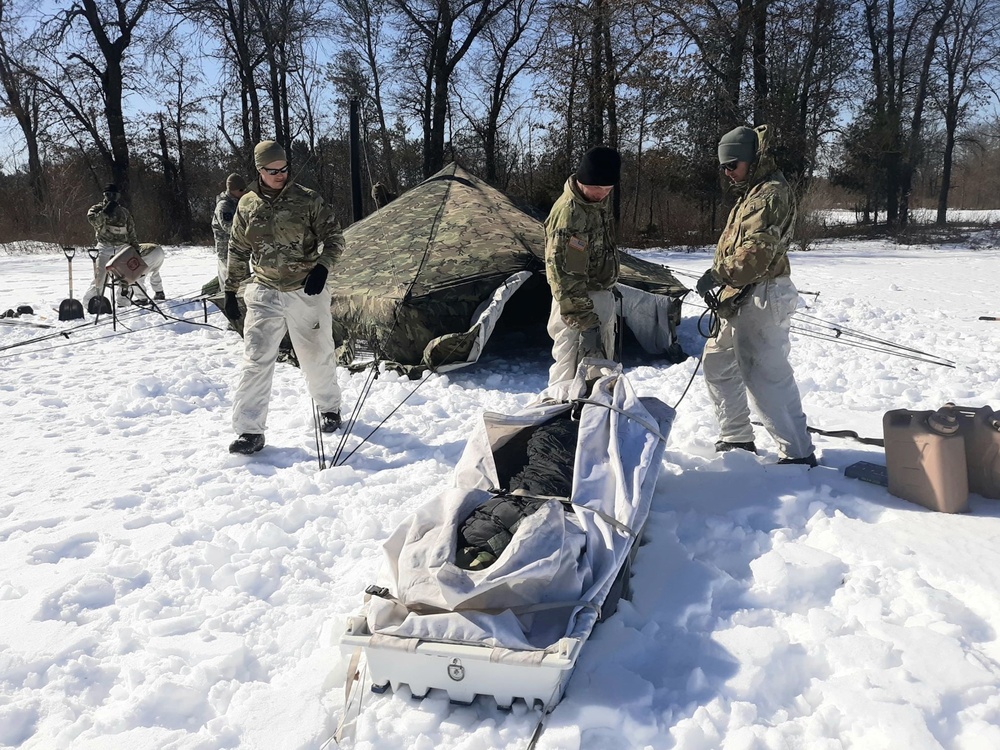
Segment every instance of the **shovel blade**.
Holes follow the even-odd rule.
[[[76,320],[84,318],[84,312],[82,304],[80,300],[70,298],[62,301],[59,307],[59,320],[62,321]]]

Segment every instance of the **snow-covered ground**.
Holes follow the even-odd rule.
[[[516,411],[545,385],[549,354],[543,349],[488,356],[471,368],[429,378],[344,466],[318,470],[308,396],[298,370],[278,366],[265,450],[251,459],[228,454],[232,391],[242,352],[237,335],[202,325],[200,302],[170,308],[193,323],[166,323],[152,312],[129,313],[118,331],[58,322],[54,309],[66,293],[66,261],[59,254],[0,256],[0,310],[28,303],[39,313],[19,320],[53,324],[70,335],[0,352],[0,418],[4,432],[0,486],[0,746],[38,750],[219,750],[316,750],[328,740],[341,713],[347,657],[337,644],[346,617],[358,610],[381,561],[380,545],[403,519],[445,486],[479,411]],[[700,372],[678,410],[633,581],[634,599],[596,630],[538,745],[551,750],[580,748],[994,750],[1000,744],[1000,502],[972,496],[968,515],[938,515],[842,475],[858,459],[882,463],[882,451],[847,440],[816,439],[822,467],[775,466],[774,442],[759,432],[761,455],[712,453],[716,428]],[[809,315],[956,361],[954,370],[799,335],[793,340],[793,360],[810,425],[879,437],[883,412],[893,408],[935,408],[948,401],[1000,408],[1000,323],[977,320],[999,314],[1000,250],[823,241],[791,261]],[[524,749],[538,716],[521,703],[502,713],[487,698],[463,708],[434,693],[424,699],[365,691],[344,747],[385,750]],[[215,269],[209,248],[168,248],[163,274],[169,298],[194,295]],[[675,404],[696,365],[694,358],[678,366],[624,363],[638,392]],[[347,447],[354,447],[419,384],[386,372],[376,382]],[[645,253],[693,276],[708,266],[708,253]],[[19,324],[0,325],[0,348],[51,331]],[[683,345],[692,354],[701,349],[692,303],[681,328]],[[349,414],[365,378],[340,372]],[[89,260],[75,261],[77,297],[85,287]]]
[[[1000,225],[1000,210],[949,209],[947,215],[948,221],[963,224]],[[821,225],[828,226],[847,225],[859,223],[863,217],[853,210],[843,209],[825,209],[813,212],[813,216]],[[931,224],[935,222],[937,217],[937,209],[916,208],[911,210],[910,218],[913,223],[920,224]],[[880,211],[878,215],[878,223],[884,222],[886,217],[885,211]]]

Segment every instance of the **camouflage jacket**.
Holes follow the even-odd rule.
[[[238,201],[227,190],[217,195],[216,204],[211,223],[218,260],[227,261],[230,232]]]
[[[132,216],[129,211],[119,204],[108,214],[103,211],[107,202],[102,202],[91,207],[88,211],[87,218],[89,223],[95,228],[95,243],[100,247],[112,247],[117,248],[128,244],[138,251],[139,245]]]
[[[761,146],[746,183],[745,192],[731,211],[715,252],[713,267],[719,279],[730,288],[722,293],[723,299],[732,295],[733,291],[762,280],[791,274],[787,253],[794,229],[796,214],[795,200],[792,190],[767,150],[768,143],[766,126],[757,129]]]
[[[587,292],[611,289],[617,282],[620,270],[619,257],[614,238],[614,229],[609,196],[597,203],[588,202],[579,191],[573,174],[566,182],[563,192],[552,208],[546,222],[546,248],[545,252],[546,274],[554,299],[558,301],[561,314],[568,325],[581,330],[592,328],[600,323]]]
[[[226,291],[236,292],[241,284],[250,274],[248,262],[253,265],[253,281],[281,291],[302,289],[307,273],[319,263],[331,270],[345,247],[340,224],[321,196],[312,190],[290,182],[274,199],[263,195],[259,181],[255,181],[239,201],[230,232]]]

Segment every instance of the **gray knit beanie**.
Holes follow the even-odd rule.
[[[282,146],[274,140],[266,140],[257,144],[254,150],[254,160],[255,166],[258,170],[270,163],[278,161],[287,161],[286,153]]]
[[[758,146],[758,139],[754,130],[745,126],[740,126],[723,135],[718,145],[718,159],[720,164],[725,164],[736,160],[751,163],[755,160]]]

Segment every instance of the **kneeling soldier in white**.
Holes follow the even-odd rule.
[[[340,224],[319,194],[288,180],[288,162],[283,148],[275,141],[261,141],[253,151],[259,177],[240,200],[232,224],[228,255],[228,273],[225,289],[225,312],[232,321],[240,317],[237,292],[253,266],[252,276],[244,291],[246,310],[244,329],[245,354],[239,384],[234,398],[233,427],[239,437],[229,446],[232,453],[252,454],[262,449],[274,368],[281,340],[288,331],[311,396],[320,409],[322,432],[334,432],[340,425],[341,394],[337,379],[335,345],[332,332],[331,297],[326,285],[327,274],[345,248]]]

